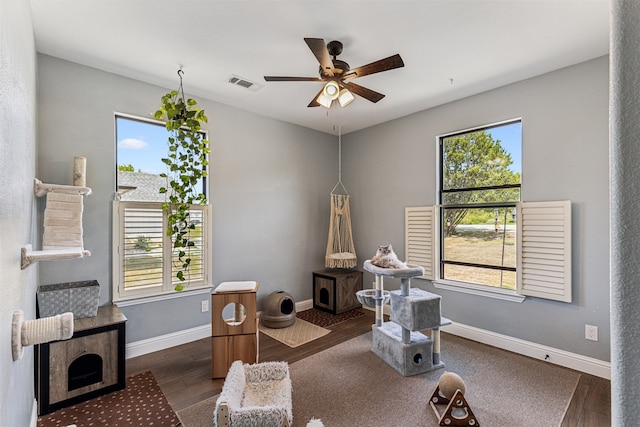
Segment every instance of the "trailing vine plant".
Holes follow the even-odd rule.
[[[210,151],[207,140],[201,130],[201,123],[207,123],[208,119],[203,110],[197,107],[197,102],[184,96],[182,78],[183,70],[177,71],[180,79],[179,88],[164,95],[161,99],[162,105],[154,114],[155,119],[163,120],[169,133],[168,142],[168,156],[161,161],[166,165],[167,172],[159,174],[166,179],[166,186],[161,187],[159,192],[165,195],[165,201],[162,206],[163,211],[168,212],[168,226],[166,234],[172,238],[173,252],[178,258],[174,261],[177,272],[176,277],[180,281],[175,287],[176,292],[184,290],[184,281],[188,279],[191,265],[191,249],[196,245],[191,239],[191,231],[197,227],[189,218],[189,211],[192,204],[207,204],[206,196],[196,186],[207,174],[206,168],[208,164],[207,155]]]

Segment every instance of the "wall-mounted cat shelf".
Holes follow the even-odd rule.
[[[50,192],[54,192],[68,194],[90,195],[92,191],[91,188],[83,186],[68,185],[52,184],[44,183],[36,178],[34,181],[34,191],[36,196],[41,197],[45,195]]]
[[[92,255],[89,251],[84,249],[83,244],[82,216],[83,210],[83,196],[91,194],[91,189],[84,186],[49,184],[43,183],[35,178],[34,187],[35,196],[41,197],[46,196],[47,200],[44,217],[44,233],[42,250],[33,250],[32,245],[28,244],[21,248],[21,269],[24,269],[33,263],[38,261],[61,260],[86,257]]]

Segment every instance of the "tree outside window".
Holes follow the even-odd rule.
[[[516,224],[514,215],[515,203],[520,200],[521,175],[521,124],[520,120],[440,137],[441,173],[440,185],[441,243],[440,277],[444,279],[511,289],[516,289]]]

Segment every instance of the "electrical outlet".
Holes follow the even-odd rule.
[[[201,303],[201,312],[208,312],[209,310],[209,301],[207,300],[202,300]]]
[[[597,326],[589,325],[585,325],[585,339],[594,341],[598,341],[598,328]]]

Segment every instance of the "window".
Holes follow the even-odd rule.
[[[162,211],[162,204],[165,200],[164,195],[159,192],[160,187],[166,186],[166,180],[159,175],[166,169],[161,159],[166,156],[168,134],[162,122],[117,114],[115,118],[117,157],[117,195],[113,208],[113,261],[114,301],[173,293],[175,285],[180,282],[176,277],[176,256],[173,252],[171,237],[167,236],[167,212]],[[193,205],[189,211],[189,221],[195,226],[190,231],[190,238],[195,244],[188,249],[191,263],[184,285],[188,290],[210,286],[210,249],[209,234],[211,218],[209,205]],[[198,183],[199,190],[206,194],[206,177]]]
[[[520,202],[521,176],[521,121],[515,120],[473,130],[454,133],[439,137],[439,206],[405,207],[405,252],[407,263],[424,266],[425,273],[421,278],[431,280],[439,288],[519,302],[530,296],[566,302],[572,302],[572,265],[571,200],[556,201]]]
[[[440,254],[439,277],[443,279],[516,290],[516,204],[520,199],[521,175],[521,124],[520,120],[439,137],[440,163]]]

